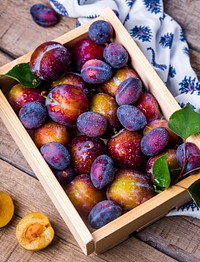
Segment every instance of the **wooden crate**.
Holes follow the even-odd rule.
[[[83,251],[87,256],[93,252],[97,254],[101,253],[116,245],[124,240],[128,238],[129,234],[147,226],[165,215],[173,208],[178,206],[191,199],[186,189],[196,180],[200,178],[200,173],[186,178],[180,182],[135,208],[101,228],[94,231],[89,228],[79,215],[38,150],[28,133],[23,126],[7,100],[6,95],[9,90],[14,83],[10,78],[0,77],[0,84],[1,88],[0,93],[0,115],[8,130],[16,142],[32,169],[44,188]],[[179,109],[178,104],[138,47],[111,9],[106,8],[102,16],[63,35],[55,40],[67,46],[72,46],[78,40],[86,37],[89,26],[94,20],[101,19],[108,21],[112,24],[115,31],[115,37],[114,41],[121,43],[126,49],[130,56],[132,66],[137,72],[141,78],[147,90],[151,92],[157,100],[164,116],[167,120],[173,112]],[[0,68],[0,74],[6,74],[14,65],[24,62],[30,61],[31,52]],[[200,139],[199,135],[191,136],[189,140],[195,143],[200,147]]]

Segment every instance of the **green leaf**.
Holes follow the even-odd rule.
[[[193,200],[199,208],[200,206],[200,179],[198,179],[198,180],[192,183],[188,189],[188,191]]]
[[[34,88],[41,84],[41,80],[37,78],[36,77],[31,71],[30,68],[29,63],[20,63],[22,64],[18,64],[12,68],[9,72],[5,74],[1,74],[0,76],[6,76],[16,80],[17,81],[23,85],[27,87]]]
[[[169,120],[168,125],[171,130],[183,139],[185,140],[186,139],[190,136],[199,132],[200,132],[200,114],[194,111],[191,104],[189,102],[185,107],[179,110],[178,110],[172,114]]]
[[[156,160],[153,166],[153,170],[154,184],[154,190],[159,193],[160,192],[168,188],[169,187],[171,182],[171,178],[167,162],[167,159],[166,155],[162,155],[157,159]]]

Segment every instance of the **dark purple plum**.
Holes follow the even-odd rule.
[[[34,129],[39,127],[45,122],[47,115],[47,110],[44,104],[40,103],[42,102],[34,101],[36,102],[30,102],[26,104],[20,109],[19,114],[19,118],[25,128],[30,129]]]
[[[101,189],[104,188],[113,181],[115,174],[115,169],[113,160],[107,155],[103,154],[96,158],[92,164],[90,172],[90,177],[93,184],[97,189]]]
[[[35,76],[39,78],[48,82],[52,82],[63,76],[69,69],[71,65],[72,60],[71,58],[71,54],[66,47],[59,43],[54,41],[49,41],[43,43],[36,48],[33,52],[30,59],[30,66],[31,70]]]
[[[146,134],[142,137],[141,142],[141,149],[144,155],[145,154],[147,156],[153,156],[162,153],[166,148],[168,143],[169,137],[169,135],[167,129],[163,127],[156,127],[151,130]]]
[[[182,169],[184,167],[184,173],[186,173],[193,170],[193,169],[200,168],[200,150],[195,144],[190,142],[186,142],[179,145],[176,151],[176,157],[179,165]],[[185,165],[185,167],[183,166]]]
[[[106,117],[98,113],[90,111],[89,111],[82,113],[77,119],[76,124],[78,131],[90,137],[100,137],[105,134],[105,133],[107,129],[107,121]]]
[[[81,75],[84,81],[90,84],[100,84],[105,82],[111,78],[112,76],[112,67],[103,61],[98,59],[91,59],[84,63],[81,70]]]
[[[71,157],[66,147],[61,144],[57,142],[49,142],[45,144],[40,148],[40,151],[42,155],[45,160],[49,165],[51,167],[57,170],[63,170],[67,168],[70,164],[71,160]]]
[[[80,72],[83,65],[86,61],[93,59],[98,59],[103,60],[103,51],[105,47],[105,45],[99,45],[93,42],[91,39],[87,38],[86,39],[82,39],[75,43],[71,49],[70,50],[71,52],[74,65],[77,71]]]
[[[103,200],[95,205],[90,212],[88,216],[88,221],[92,228],[98,229],[102,227],[115,219],[122,215],[123,212],[121,206],[114,202],[115,201],[107,200]]]
[[[58,17],[56,12],[51,8],[50,7],[43,4],[35,4],[31,7],[30,12],[30,13],[34,21],[39,25],[43,27],[47,27],[52,26],[58,23]]]
[[[130,131],[134,131],[141,130],[147,123],[146,117],[145,116],[137,107],[130,105],[122,105],[118,107],[117,111],[117,115],[118,119],[124,128],[125,128]]]
[[[127,65],[127,63],[129,58],[128,54],[126,50],[121,44],[115,42],[111,42],[113,43],[108,44],[105,48],[103,52],[103,56],[106,62],[114,68],[121,68]]]
[[[54,170],[53,172],[55,176],[61,185],[64,187],[68,184],[74,179],[76,175],[72,167],[67,167],[66,169],[62,170]]]
[[[116,100],[116,101],[118,104],[119,105],[130,104],[134,104],[140,97],[142,93],[142,83],[140,79],[138,78],[130,77],[123,81],[117,88],[115,96]]]
[[[95,43],[100,44],[104,44],[109,43],[113,35],[114,31],[112,25],[108,22],[103,20],[99,20],[94,22],[90,25],[88,32],[89,38]]]

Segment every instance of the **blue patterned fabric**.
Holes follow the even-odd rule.
[[[73,0],[61,0],[57,1],[53,0],[49,0],[50,3],[55,10],[62,15],[77,18],[77,26],[84,24],[89,20],[102,14],[103,10],[107,7],[110,7],[116,14],[124,26],[140,48],[177,101],[181,107],[185,106],[189,101],[192,104],[194,109],[200,113],[200,84],[194,71],[191,66],[189,58],[189,49],[182,29],[174,19],[164,12],[162,0]],[[169,212],[168,216],[181,215],[188,215],[200,218],[199,209],[192,200],[187,204],[180,207]]]
[[[57,1],[53,0],[49,0],[50,3],[55,10],[60,14],[66,16],[78,18],[77,26],[85,23],[89,20],[102,14],[104,8],[109,7],[115,12],[127,30],[136,42],[140,48],[177,101],[181,107],[185,106],[189,101],[192,104],[194,109],[198,112],[200,112],[200,84],[194,71],[191,67],[189,57],[189,49],[182,29],[174,19],[164,12],[162,0],[76,0],[72,1],[62,0]]]

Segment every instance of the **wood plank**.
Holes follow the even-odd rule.
[[[192,261],[193,262],[200,262],[200,220],[194,218],[188,217],[184,217],[178,216],[180,217],[167,217],[163,218],[137,234],[137,237],[145,242],[150,244],[150,245],[155,247],[162,252],[164,252],[168,255],[179,261],[184,262]]]
[[[39,2],[35,0],[33,1],[29,0],[25,1],[21,0],[17,1],[12,0],[8,2],[6,1],[2,1],[1,6],[1,15],[0,40],[0,48],[9,54],[14,57],[18,57],[32,50],[39,44],[45,41],[53,39],[70,30],[75,27],[75,20],[67,17],[60,17],[60,22],[55,26],[48,28],[44,28],[36,24],[32,19],[30,13],[30,7],[34,4]],[[199,1],[191,0],[182,0],[178,1],[174,0],[168,1],[169,0],[164,0],[165,11],[169,14],[181,25],[184,30],[186,34],[187,39],[192,46],[199,50],[200,50],[198,46],[200,39],[199,31],[200,23],[199,14],[200,10],[200,6]],[[40,3],[48,4],[46,0],[41,0]],[[13,10],[15,11],[15,15],[13,15]]]
[[[9,133],[1,119],[0,120],[0,158],[6,161],[20,169],[29,174],[33,176],[35,176],[32,170],[21,152],[13,139]]]
[[[29,163],[35,171],[40,179],[41,182],[54,203],[59,208],[62,204],[61,213],[65,214],[66,211],[66,216],[62,216],[68,224],[73,224],[73,231],[79,234],[74,234],[75,237],[81,237],[81,243],[85,244],[92,243],[91,233],[90,235],[87,230],[85,230],[85,224],[82,228],[82,222],[78,216],[73,212],[74,208],[70,210],[71,202],[66,207],[65,203],[68,201],[63,191],[60,191],[60,187],[57,187],[58,183],[53,182],[57,182],[51,172],[48,172],[47,166],[44,160],[42,159],[40,154],[35,149],[33,143],[21,127],[23,125],[19,125],[19,121],[9,108],[8,103],[4,101],[2,96],[2,111],[5,116],[5,123],[7,118],[7,125],[10,131],[18,142],[18,145],[29,158]],[[118,223],[118,227],[114,227],[115,223],[113,223],[112,231],[107,230],[107,235],[105,234],[98,235],[96,242],[100,239],[97,251],[98,253],[110,246],[108,244],[113,245],[117,240],[117,242],[126,235],[146,224],[156,219],[158,214],[164,215],[171,208],[175,205],[180,205],[181,201],[185,201],[186,198],[183,199],[178,197],[180,192],[175,191],[171,194],[169,190],[164,192],[157,197],[161,200],[156,201],[156,198],[147,204],[146,209],[144,204],[138,213],[134,216],[129,215],[128,226],[126,226],[127,221],[124,216],[121,219],[121,223]],[[171,96],[167,97],[168,96],[166,88],[157,76],[150,65],[146,61],[144,57],[137,46],[133,43],[131,38],[116,18],[114,14],[107,10],[104,15],[112,23],[116,33],[116,37],[120,42],[121,38],[126,39],[126,42],[121,41],[130,54],[130,57],[137,57],[138,61],[134,60],[134,66],[138,72],[141,72],[141,77],[143,81],[149,82],[149,88],[161,103],[161,104],[165,110],[166,114],[170,114],[176,109],[177,105],[175,101]],[[103,250],[100,246],[104,240],[104,235],[110,242],[104,245]],[[157,87],[159,87],[159,92],[164,94],[159,97]],[[84,33],[83,28],[79,28],[79,32]],[[76,230],[78,229],[81,224],[81,230]],[[109,228],[109,224],[108,227],[105,227],[105,231]],[[68,34],[65,39],[69,39]],[[141,67],[144,71],[142,75]],[[177,193],[177,197],[173,199],[173,198]],[[160,99],[164,96],[165,100]],[[89,238],[86,239],[87,233]],[[169,202],[165,201],[169,198]],[[107,237],[109,232],[109,239]],[[86,250],[88,254],[90,251]],[[159,205],[164,204],[162,207]],[[168,106],[171,104],[171,108]],[[141,220],[137,219],[141,217]]]
[[[200,79],[200,66],[199,68],[200,60],[200,53],[196,51],[191,48],[190,51],[190,57],[191,65],[197,75],[198,79]]]
[[[200,5],[199,1],[193,0],[182,0],[176,1],[178,0],[173,0],[167,1],[169,0],[164,0],[164,8],[165,12],[172,16],[181,26],[183,29],[185,33],[186,38],[191,46],[195,49],[199,51],[200,51],[199,43],[200,41],[200,36],[199,32],[200,24],[199,14],[200,10]]]
[[[60,17],[60,21],[56,26],[45,28],[38,25],[32,20],[30,13],[30,7],[38,2],[37,0],[26,0],[28,1],[19,0],[17,1],[13,0],[8,1],[1,1],[1,15],[0,38],[0,49],[14,57],[18,57],[34,49],[41,43],[50,40],[54,39],[67,32],[75,27],[75,19],[70,19],[67,17]],[[47,5],[48,5],[48,1],[42,0],[39,2]]]
[[[26,175],[25,173],[18,170],[9,164],[1,160],[0,161],[0,188],[11,195],[14,201],[15,207],[15,215],[11,221],[7,226],[0,230],[0,243],[4,243],[0,245],[0,261],[11,261],[15,262],[17,260],[23,259],[23,262],[30,261],[63,261],[63,259],[67,257],[67,261],[112,261],[116,259],[118,261],[145,261],[150,262],[162,260],[168,262],[175,261],[169,257],[137,239],[133,237],[131,237],[126,241],[105,253],[97,256],[93,254],[88,257],[84,255],[53,205],[37,179]],[[49,218],[55,231],[56,237],[50,246],[45,250],[36,253],[24,250],[17,244],[15,237],[15,231],[16,225],[21,217],[28,213],[34,211],[40,211],[47,215]],[[125,248],[128,252],[124,252]]]
[[[13,60],[11,57],[4,53],[0,51],[0,67],[8,63]]]

